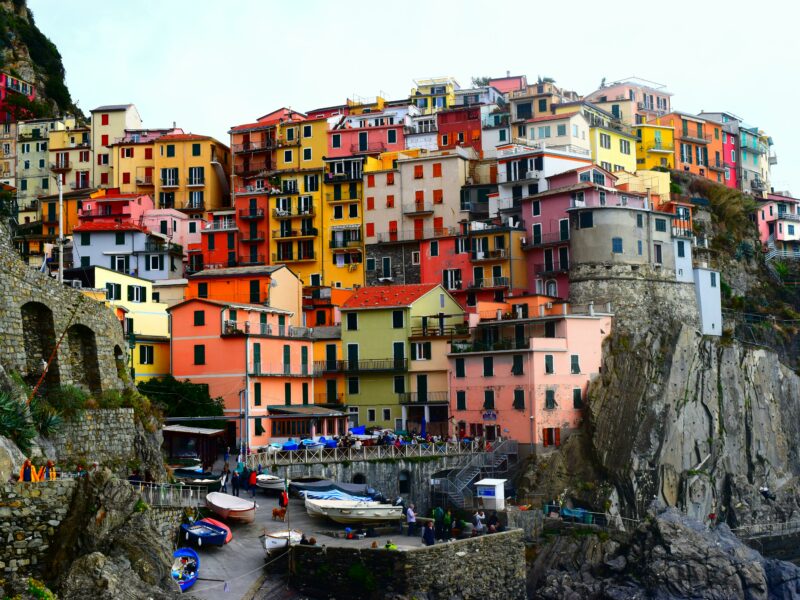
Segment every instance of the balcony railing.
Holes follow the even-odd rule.
[[[529,337],[523,338],[503,338],[496,340],[489,341],[455,342],[452,344],[451,353],[475,352],[487,352],[503,350],[517,350],[528,349],[530,344]]]
[[[205,185],[205,181],[204,177],[188,177],[186,181],[187,181],[187,186],[192,187],[200,187]]]
[[[408,359],[393,359],[388,359],[339,360],[329,360],[315,361],[314,366],[314,370],[316,374],[326,373],[345,372],[350,373],[364,371],[406,371],[408,367]]]
[[[289,230],[272,230],[272,237],[278,239],[283,239],[305,237],[313,237],[318,235],[318,228],[309,228],[311,229]]]
[[[153,178],[152,176],[139,176],[141,177],[137,177],[136,181],[137,185],[144,186],[152,186],[154,185]]]
[[[726,169],[726,165],[725,167],[724,161],[712,161],[708,166],[709,169],[720,172],[724,172]]]
[[[265,264],[265,255],[259,254],[249,255],[242,256],[239,260],[239,264],[244,265],[261,265]]]
[[[800,214],[796,214],[783,211],[779,211],[777,215],[777,219],[782,220],[800,221]]]
[[[495,250],[479,251],[475,251],[471,252],[471,260],[474,262],[486,261],[501,260],[507,258],[509,254],[506,249],[493,249]]]
[[[373,142],[375,143],[361,144],[352,144],[350,148],[351,153],[378,153],[386,151],[386,144],[382,142]]]
[[[497,175],[498,183],[505,183],[520,182],[538,180],[543,178],[543,172],[538,170],[519,171],[516,173],[512,173],[510,176],[505,169],[499,169]]]
[[[79,182],[74,182],[70,183],[70,188],[73,190],[79,190],[88,189],[91,187],[88,181],[77,181]]]
[[[554,244],[564,243],[568,243],[570,238],[568,233],[565,235],[560,232],[548,232],[529,238],[523,246],[523,249],[527,249]]]
[[[182,207],[183,210],[205,210],[205,205],[204,201],[197,201],[189,200],[184,203]]]
[[[357,248],[363,246],[363,240],[357,239],[339,240],[333,239],[329,241],[329,247],[332,249],[336,249]]]
[[[353,197],[349,196],[346,198],[342,197],[334,193],[326,193],[325,195],[326,201],[331,202],[356,202],[361,200],[358,196]]]
[[[272,324],[262,323],[255,324],[248,321],[244,321],[224,320],[222,335],[244,335],[307,338],[311,335],[312,330],[306,327],[284,326],[273,326]]]
[[[315,253],[311,252],[312,253],[307,253],[299,254],[298,257],[294,258],[293,254],[272,253],[272,262],[291,262],[310,261],[315,260]]]
[[[315,372],[306,365],[295,365],[280,363],[276,363],[254,362],[249,369],[250,375],[254,376],[295,377],[313,377]]]
[[[482,123],[482,127],[486,129],[490,128],[501,127],[507,127],[510,122],[510,115],[506,114],[500,115],[494,115],[490,114],[483,118]]]
[[[757,144],[755,145],[742,145],[741,150],[753,153],[754,154],[766,154],[767,150],[766,146],[762,144]]]
[[[237,229],[237,225],[234,219],[224,219],[222,220],[217,220],[211,221],[206,223],[203,229],[206,230],[212,230],[216,231],[223,230],[233,230]]]
[[[644,150],[648,152],[659,152],[670,153],[674,152],[674,144],[666,143],[650,143],[644,146]]]
[[[682,140],[695,143],[702,144],[706,144],[712,141],[712,136],[709,134],[703,134],[701,135],[696,132],[695,133],[691,133],[687,131],[682,131],[679,136]]]
[[[459,337],[469,335],[469,330],[466,324],[460,325],[451,325],[440,327],[435,323],[431,323],[426,327],[412,327],[410,331],[410,338],[426,338]],[[447,289],[453,289],[448,287]]]
[[[179,187],[179,180],[176,178],[161,178],[161,187],[166,188]]]
[[[314,216],[314,206],[308,207],[293,207],[289,209],[281,209],[279,208],[273,209],[272,214],[276,219],[310,216]]]
[[[510,279],[507,277],[492,277],[488,278],[474,279],[468,286],[471,289],[477,289],[500,288],[508,287],[510,283]]]
[[[569,262],[567,261],[563,262],[556,260],[551,262],[535,264],[534,269],[535,273],[540,274],[560,273],[569,271]]]
[[[183,248],[181,245],[172,243],[171,242],[163,243],[147,241],[142,249],[134,250],[134,253],[140,254],[141,253],[165,253],[167,252],[177,254],[183,254]]]
[[[402,404],[415,404],[436,403],[449,402],[449,393],[446,391],[431,391],[429,392],[407,392],[398,394],[399,402]]]
[[[130,209],[126,207],[124,208],[120,208],[115,211],[111,211],[105,208],[97,209],[83,209],[79,211],[79,217],[83,218],[104,217],[111,219],[123,217],[130,217]]]
[[[269,138],[269,139],[257,141],[251,141],[233,145],[233,153],[255,152],[274,149],[276,146],[276,139]]]
[[[324,179],[326,183],[342,182],[353,181],[362,181],[362,175],[360,171],[349,171],[344,173],[333,173],[329,172],[324,174]]]
[[[446,228],[440,228],[417,230],[393,231],[377,233],[377,241],[380,243],[403,242],[454,236],[459,234],[459,229],[451,226]]]
[[[337,393],[332,395],[325,393],[319,393],[315,395],[315,404],[343,404],[345,400],[345,396],[344,393]]]
[[[754,190],[758,191],[762,191],[766,190],[766,185],[763,181],[755,179],[757,180],[751,180],[751,188]]]
[[[263,233],[257,232],[253,233],[247,232],[241,233],[241,243],[259,243],[264,241],[265,237]]]
[[[403,214],[410,215],[416,215],[429,213],[433,213],[433,206],[432,202],[426,201],[421,202],[403,203]]]
[[[259,219],[263,218],[265,213],[263,208],[250,208],[248,209],[239,210],[239,217],[242,219]]]
[[[67,159],[62,160],[58,160],[54,163],[50,163],[50,170],[56,172],[62,172],[71,170],[73,164]]]

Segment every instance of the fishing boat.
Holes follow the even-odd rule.
[[[287,547],[299,544],[302,537],[302,532],[295,530],[285,530],[281,531],[266,532],[262,537],[264,547],[267,554]]]
[[[212,473],[203,469],[202,464],[195,467],[180,467],[173,470],[173,475],[177,478],[190,478],[194,479],[209,478],[213,477]]]
[[[229,543],[232,539],[232,534],[229,526],[222,522],[208,517],[202,519],[197,521],[197,523],[207,523],[217,527],[223,529],[226,533],[225,543]]]
[[[223,528],[211,523],[201,521],[193,523],[185,523],[181,525],[181,530],[185,540],[192,542],[198,546],[209,545],[221,546],[225,544],[227,538],[230,534],[230,530],[227,527]]]
[[[174,561],[171,570],[171,576],[178,584],[182,592],[184,592],[193,586],[197,579],[200,566],[200,560],[198,555],[193,549],[184,547],[178,549],[173,553]]]
[[[279,477],[268,474],[262,474],[257,476],[256,485],[259,489],[278,491],[282,491],[289,482]]]
[[[316,441],[312,439],[304,439],[300,441],[300,449],[311,450],[315,450],[320,449],[324,447],[324,441]]]
[[[243,523],[252,523],[255,519],[256,503],[239,497],[218,492],[211,492],[206,497],[206,504],[208,508],[225,520]]]
[[[311,516],[324,516],[338,523],[345,524],[378,522],[399,520],[403,518],[402,507],[389,504],[384,504],[373,501],[333,500],[311,499],[306,499],[305,503],[307,512]]]
[[[202,477],[198,478],[188,477],[177,477],[178,482],[187,485],[204,487],[207,493],[220,491],[221,487],[221,476],[213,476],[209,477]]]

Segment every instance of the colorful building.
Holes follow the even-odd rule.
[[[457,328],[463,325],[463,310],[444,288],[436,284],[408,285],[364,287],[356,291],[342,306],[342,367],[346,383],[345,398],[350,419],[360,424],[403,429],[411,423],[411,427],[421,426],[422,416],[431,431],[447,432],[447,364],[440,359],[447,353],[445,345]]]
[[[92,184],[91,177],[91,128],[84,126],[77,126],[70,129],[54,130],[49,133],[49,169],[55,176],[62,175],[65,189],[81,190],[90,188]]]
[[[470,105],[437,113],[438,141],[439,150],[449,150],[458,147],[471,147],[476,153],[478,157],[482,157],[482,128],[483,112],[489,113],[490,106],[483,107]]]
[[[453,107],[455,104],[455,92],[461,88],[458,83],[453,77],[436,77],[434,78],[422,79],[414,80],[415,87],[411,89],[410,99],[410,103],[417,107],[423,114],[432,114],[438,111]]]
[[[760,203],[756,211],[756,222],[759,232],[760,239],[765,248],[768,260],[776,259],[781,260],[800,260],[800,200],[787,196],[769,193],[765,202]]]
[[[133,104],[123,104],[119,105],[109,105],[97,107],[91,111],[91,144],[93,155],[91,182],[94,187],[113,187],[115,181],[113,155],[113,144],[124,138],[126,130],[141,129],[142,121],[137,109]]]
[[[668,114],[671,110],[671,93],[666,90],[666,85],[634,77],[606,84],[597,90],[585,96],[585,100],[599,105],[615,113],[616,117],[629,126],[634,126],[651,121],[656,118]],[[629,111],[624,108],[625,103],[631,103]],[[620,107],[616,110],[612,107],[616,104]]]
[[[650,170],[657,167],[661,168],[674,169],[675,165],[675,155],[674,130],[672,126],[664,125],[640,124],[636,126],[637,136],[637,170]]]
[[[675,168],[687,172],[704,177],[719,183],[723,183],[725,171],[723,156],[722,124],[716,121],[674,111],[649,122],[652,124],[672,127],[674,131],[675,145],[674,151]]]
[[[0,183],[9,186],[16,188],[17,152],[17,126],[16,122],[8,122],[4,123],[0,123]],[[29,221],[35,219],[35,214],[31,219],[29,214]],[[21,222],[25,222],[24,218]]]
[[[599,373],[602,357],[602,341],[611,332],[612,314],[591,308],[583,313],[573,311],[568,304],[553,304],[552,299],[534,296],[516,298],[512,302],[492,304],[490,310],[481,310],[473,317],[476,322],[469,339],[452,343],[448,359],[450,409],[459,437],[481,437],[491,441],[501,436],[539,447],[560,446],[569,434],[581,426],[589,382]]]
[[[551,114],[553,106],[579,101],[579,95],[573,91],[566,90],[558,86],[551,80],[540,79],[536,84],[528,83],[525,88],[510,91],[507,96],[510,108],[512,127],[512,138],[525,138],[527,134],[527,127],[524,123],[530,119]]]
[[[0,72],[0,123],[11,123],[27,117],[24,113],[13,101],[14,96],[23,98],[29,102],[33,102],[36,98],[36,90],[34,86],[26,81],[5,72]]]
[[[124,130],[123,135],[114,142],[109,147],[112,154],[111,159],[116,168],[113,172],[113,185],[125,193],[147,193],[152,195],[157,202],[159,197],[155,193],[155,187],[158,178],[156,173],[155,154],[155,140],[164,135],[171,134],[183,134],[181,129],[172,128],[170,129],[140,129]]]

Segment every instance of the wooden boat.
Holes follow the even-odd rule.
[[[338,523],[345,524],[378,522],[399,520],[403,518],[402,507],[389,504],[384,504],[374,501],[326,500],[306,499],[305,504],[307,512],[310,516],[324,516]]]
[[[216,477],[200,478],[183,477],[177,478],[178,482],[187,485],[205,487],[207,493],[220,491],[221,487],[221,476],[214,476]]]
[[[206,517],[196,522],[199,523],[207,523],[217,527],[223,529],[226,533],[225,543],[229,543],[232,539],[232,534],[229,526],[220,521],[210,518]]]
[[[184,539],[197,545],[197,546],[210,545],[223,546],[226,542],[226,538],[230,532],[209,523],[199,522],[194,523],[185,523],[181,525],[181,529]]]
[[[252,523],[255,519],[256,503],[239,497],[218,492],[212,492],[207,495],[206,500],[207,507],[220,516],[224,520],[243,523]]]
[[[184,592],[193,586],[197,579],[200,566],[200,560],[198,555],[193,549],[184,547],[185,548],[178,548],[173,554],[174,560],[171,571],[171,576],[178,584],[182,592]]]
[[[288,482],[282,478],[268,474],[262,474],[257,476],[256,486],[261,489],[277,491],[282,491],[289,482]]]
[[[299,544],[302,537],[302,532],[295,530],[282,530],[284,531],[267,532],[262,536],[264,547],[267,554],[271,552],[295,545]]]

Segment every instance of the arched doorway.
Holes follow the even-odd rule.
[[[412,477],[410,472],[406,470],[402,470],[398,475],[398,490],[400,494],[406,494],[410,493]]]
[[[352,483],[357,484],[366,484],[367,480],[365,475],[361,473],[358,473],[354,475],[352,479]]]
[[[80,386],[90,393],[99,394],[102,390],[101,379],[97,351],[96,339],[94,331],[82,324],[73,324],[67,331],[66,341],[68,348],[69,363],[74,384]]]
[[[42,303],[34,302],[29,302],[21,306],[21,313],[24,349],[26,357],[26,367],[23,376],[27,383],[35,386],[44,371],[45,366],[53,353],[56,343],[56,337],[53,316],[51,309]],[[55,355],[48,368],[44,383],[45,387],[58,387],[60,383],[60,377],[58,359]]]

